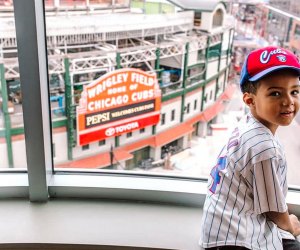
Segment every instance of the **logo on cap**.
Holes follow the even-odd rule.
[[[275,49],[269,52],[268,50],[265,50],[261,53],[260,58],[260,62],[264,64],[268,63],[270,60],[272,55],[279,54],[287,54],[287,53],[279,48],[277,49]]]
[[[287,59],[286,56],[282,55],[278,55],[277,57],[280,62],[286,62]]]

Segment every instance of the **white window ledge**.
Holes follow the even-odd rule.
[[[29,197],[28,176],[26,173],[1,173],[0,176],[0,199],[7,198],[27,198]]]
[[[145,201],[171,203],[198,206],[202,207],[205,199],[207,182],[196,180],[162,177],[150,176],[126,176],[122,175],[116,176],[103,176],[80,174],[74,174],[70,175],[64,174],[56,174],[52,176],[49,185],[49,193],[50,197],[87,198],[103,198],[129,200]]]
[[[45,203],[31,203],[26,201],[14,200],[0,201],[0,219],[2,226],[0,229],[0,249],[2,244],[18,244],[22,243],[41,244],[50,243],[61,244],[78,244],[108,246],[126,246],[130,249],[137,249],[133,247],[141,247],[165,249],[178,249],[199,250],[198,241],[199,240],[201,219],[202,213],[201,208],[197,207],[176,206],[167,204],[153,204],[137,202],[111,201],[106,200],[66,199],[55,199]]]
[[[198,245],[202,212],[202,206],[206,192],[206,182],[195,180],[184,180],[167,178],[132,176],[109,176],[78,174],[54,174],[50,180],[48,188],[50,196],[48,202],[42,203],[28,202],[28,199],[22,200],[0,199],[0,220],[4,225],[0,231],[0,249],[2,244],[17,244],[21,243],[40,244],[75,244],[109,246],[144,247],[164,249],[200,249]],[[28,183],[26,174],[0,174],[0,193],[3,188],[23,190],[22,194],[28,197]],[[287,199],[292,211],[299,216],[300,200],[300,191],[289,191]]]

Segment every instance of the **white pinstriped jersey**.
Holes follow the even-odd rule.
[[[282,238],[287,238],[280,232],[275,224],[267,219],[264,213],[270,211],[284,212],[288,209],[285,200],[287,192],[287,183],[286,178],[287,170],[285,156],[281,146],[270,130],[263,125],[249,114],[239,125],[233,132],[227,144],[222,150],[218,158],[216,166],[212,169],[209,184],[209,189],[203,210],[202,226],[201,231],[200,245],[205,248],[227,245],[233,245],[242,246],[251,249],[264,250],[282,250]],[[286,232],[289,236],[293,237],[292,235]]]

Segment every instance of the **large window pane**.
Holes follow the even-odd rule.
[[[128,1],[46,1],[46,17],[50,95],[52,123],[53,153],[56,170],[90,170],[99,171],[124,170],[132,172],[162,174],[193,177],[207,177],[218,153],[229,132],[246,112],[238,87],[233,87],[239,80],[230,71],[231,48],[233,41],[233,30],[229,28],[215,33],[204,33],[193,32],[194,16],[189,12],[176,12],[177,8],[169,4],[167,9],[163,3],[151,3],[151,8],[147,1],[132,1],[130,6]],[[147,86],[151,74],[156,76],[158,84],[153,90],[140,88],[139,84]],[[145,80],[133,80],[130,76],[137,69]],[[140,93],[141,98],[134,102],[128,100],[135,90]],[[153,13],[160,24],[159,29],[153,21]],[[152,121],[155,111],[159,112],[159,119]],[[145,109],[147,105],[155,105],[148,113]],[[55,14],[51,10],[51,6],[57,8]],[[139,83],[134,90],[133,83]],[[69,12],[62,11],[67,7]],[[298,184],[292,180],[290,184]]]
[[[195,177],[207,177],[210,170],[210,156],[213,160],[219,147],[211,136],[219,137],[220,132],[212,131],[211,124],[220,122],[217,117],[224,108],[222,95],[228,88],[228,65],[223,63],[230,57],[229,48],[232,41],[232,29],[224,30],[223,41],[220,34],[207,36],[193,33],[194,16],[192,12],[176,12],[173,5],[165,3],[151,3],[135,1],[129,7],[129,1],[46,1],[46,26],[48,53],[49,81],[51,109],[54,165],[56,170],[92,170],[99,171],[124,170],[133,172]],[[54,3],[59,11],[68,6],[69,12],[58,11],[54,14],[50,8]],[[206,63],[215,69],[208,72]],[[205,49],[210,39],[211,50]],[[83,12],[74,11],[80,5]],[[145,9],[138,13],[137,8]],[[153,18],[159,20],[153,24]]]
[[[23,169],[27,168],[26,160],[25,143],[23,122],[22,99],[22,95],[17,54],[16,34],[14,20],[14,13],[12,1],[0,1],[0,83],[0,170],[10,170]]]

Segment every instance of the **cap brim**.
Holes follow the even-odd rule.
[[[300,77],[300,68],[291,66],[283,65],[279,65],[281,66],[275,66],[267,69],[257,74],[250,78],[249,77],[249,81],[251,81],[251,82],[260,80],[260,79],[269,74],[272,72],[282,69],[291,69],[296,71],[296,73],[297,71]]]

